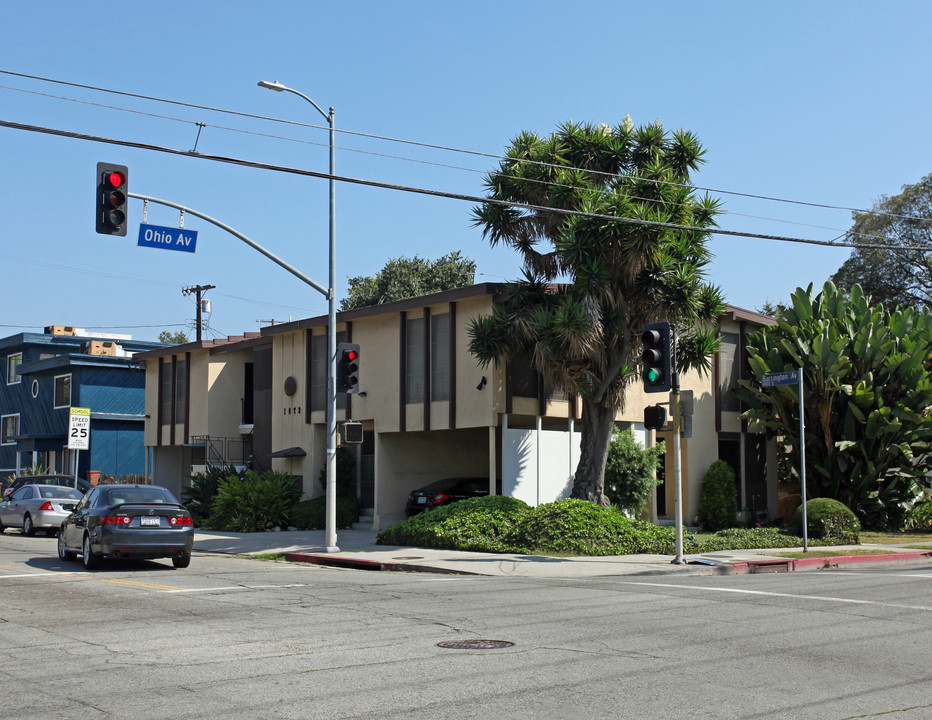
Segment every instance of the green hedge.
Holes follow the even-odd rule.
[[[531,508],[519,500],[499,495],[461,501],[420,514],[380,532],[376,540],[378,544],[436,548],[467,551],[568,556],[596,556],[642,554],[675,555],[675,528],[626,518],[620,511],[582,500],[568,499]],[[683,551],[688,554],[737,549],[800,547],[803,539],[772,528],[734,528],[720,531],[701,540],[691,533],[683,533]],[[826,538],[811,544],[822,545],[839,544],[848,540]]]

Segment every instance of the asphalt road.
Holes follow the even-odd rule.
[[[0,544],[0,718],[314,718],[574,718],[830,720],[879,717],[912,720],[932,718],[932,570],[911,568],[735,576],[631,577],[556,580],[372,572],[297,565],[224,556],[196,555],[188,569],[174,570],[169,562],[120,563],[88,574],[79,563],[60,563],[52,538],[26,538],[7,531]],[[514,645],[498,649],[442,648],[438,642],[504,640]]]

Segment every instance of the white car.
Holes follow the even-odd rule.
[[[61,486],[28,484],[16,489],[6,500],[0,503],[0,533],[9,527],[22,529],[23,534],[33,536],[38,529],[57,531],[65,518],[69,516],[82,498],[82,493],[78,489]]]

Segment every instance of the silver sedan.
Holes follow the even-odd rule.
[[[6,500],[0,503],[0,533],[8,527],[21,528],[24,535],[34,535],[37,529],[43,529],[47,532],[57,530],[65,518],[69,516],[83,496],[78,489],[60,486],[28,484],[19,488]]]

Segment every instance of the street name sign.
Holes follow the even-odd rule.
[[[799,381],[799,370],[778,373],[766,374],[761,377],[761,386],[765,388],[786,385],[797,384]]]
[[[140,224],[137,246],[150,247],[194,253],[196,248],[197,231],[145,224]]]
[[[67,448],[77,450],[89,450],[89,432],[91,416],[91,412],[90,408],[70,407],[70,413],[68,439]]]

